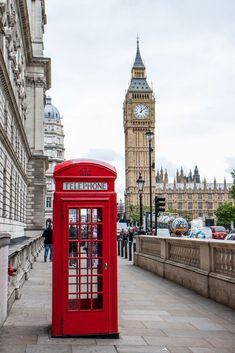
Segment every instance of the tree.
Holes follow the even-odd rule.
[[[184,210],[178,210],[179,216],[185,218],[188,222],[192,221],[193,217],[192,211]]]
[[[139,211],[139,207],[136,205],[130,204],[129,209],[130,215],[130,219],[133,224],[136,224],[134,223],[139,222],[139,216],[140,218]]]
[[[217,218],[217,223],[219,224],[226,225],[230,225],[233,220],[234,222],[235,218],[235,206],[231,205],[233,204],[229,202],[224,202],[226,203],[221,204],[215,212],[215,214]]]
[[[230,190],[230,193],[234,201],[235,201],[235,168],[231,173],[233,180],[233,184]]]
[[[130,216],[130,220],[132,224],[134,224],[139,223],[140,219],[140,212],[139,205],[136,205],[130,204],[129,208]],[[147,206],[142,206],[142,208],[143,216],[144,216],[146,212],[150,212],[150,208]]]

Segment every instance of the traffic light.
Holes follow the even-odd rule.
[[[161,212],[164,212],[165,210],[165,197],[159,197],[155,196],[155,211],[157,215]]]

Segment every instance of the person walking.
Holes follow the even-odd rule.
[[[44,254],[44,262],[48,261],[47,260],[48,254],[50,251],[50,261],[52,261],[52,250],[53,246],[52,243],[53,233],[51,223],[49,223],[47,227],[44,231],[42,235],[44,238],[44,249],[45,247]]]

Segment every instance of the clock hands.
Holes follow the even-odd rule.
[[[148,115],[149,111],[148,107],[143,104],[140,104],[136,106],[134,112],[135,110],[135,115],[140,118],[144,118]]]

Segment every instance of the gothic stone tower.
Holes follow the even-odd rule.
[[[139,200],[138,189],[136,183],[140,172],[145,181],[143,196],[143,206],[149,206],[150,181],[149,174],[149,143],[146,134],[146,132],[150,131],[154,133],[155,127],[155,102],[154,93],[147,83],[145,66],[141,58],[138,38],[137,41],[137,48],[135,60],[131,72],[131,81],[125,97],[123,108],[124,112],[125,153],[125,184],[126,182],[125,199],[126,212],[128,219],[130,214],[130,205],[139,205]],[[154,168],[151,168],[152,194],[153,195],[152,199],[154,200],[155,187],[155,175]],[[155,155],[155,144],[153,138],[151,156],[152,164],[154,167]]]

